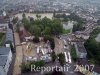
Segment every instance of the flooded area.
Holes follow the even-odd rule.
[[[52,19],[53,15],[53,13],[41,13],[37,15],[41,15],[41,18],[48,17],[46,18]],[[35,18],[33,19],[37,19],[36,15],[38,14],[34,13],[25,13],[26,17],[30,17],[28,16]],[[18,13],[20,14],[16,14],[15,17],[18,17],[21,21],[22,17],[22,14],[24,13]]]

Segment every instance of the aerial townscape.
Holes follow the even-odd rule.
[[[0,75],[100,75],[100,0],[0,0]]]

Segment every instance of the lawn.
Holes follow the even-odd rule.
[[[65,30],[67,29],[63,29],[63,34],[67,34],[71,32],[71,29]]]
[[[0,45],[1,47],[4,42],[5,34],[4,33],[0,33]]]

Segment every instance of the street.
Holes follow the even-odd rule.
[[[15,62],[14,66],[13,75],[17,75],[22,73],[21,72],[20,66],[22,62],[23,57],[22,46],[20,44],[20,39],[18,33],[15,32],[14,35],[15,39],[16,51],[16,55]]]

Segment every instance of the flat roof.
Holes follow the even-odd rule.
[[[83,43],[81,42],[76,42],[77,47],[79,52],[86,53],[87,53]]]

